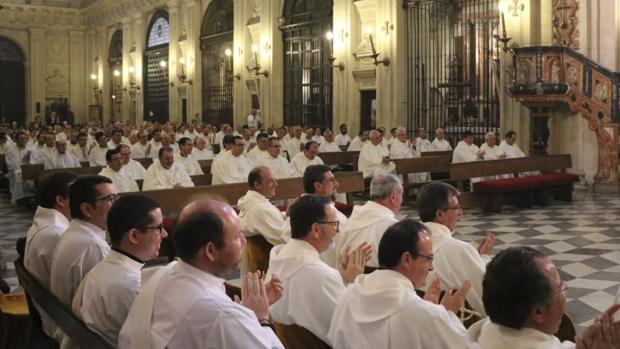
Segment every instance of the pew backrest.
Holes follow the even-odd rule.
[[[22,180],[31,180],[35,181],[38,180],[39,176],[44,169],[44,165],[42,164],[27,164],[25,165],[21,165],[22,176]]]
[[[95,166],[93,167],[83,167],[75,168],[53,169],[49,169],[41,171],[37,180],[39,183],[47,177],[55,173],[62,172],[71,172],[75,173],[80,177],[97,175],[102,170],[103,166]]]
[[[148,169],[148,168],[151,164],[152,166],[153,160],[152,158],[136,158],[132,160],[134,160],[138,162],[146,169]]]
[[[360,152],[358,151],[343,151],[339,152],[329,152],[319,153],[317,156],[323,160],[324,164],[328,166],[333,165],[344,165],[351,164],[356,167],[357,165]]]
[[[557,170],[565,171],[568,168],[572,167],[571,157],[568,153],[567,154],[552,155],[529,157],[498,160],[479,161],[459,163],[455,163],[450,166],[450,178],[457,180],[461,180],[479,177],[507,174],[517,174],[521,172],[535,171],[550,172]]]
[[[421,152],[421,157],[425,157],[442,156],[452,156],[453,152],[454,151],[429,151],[425,152]]]
[[[428,172],[445,172],[449,171],[452,159],[452,155],[444,155],[440,156],[411,158],[405,159],[397,159],[393,160],[395,164],[397,174],[402,175],[411,173]]]
[[[204,174],[208,174],[211,173],[211,167],[213,160],[211,159],[209,160],[199,160],[198,163],[199,163]]]

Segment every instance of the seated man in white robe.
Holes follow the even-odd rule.
[[[284,288],[282,298],[271,306],[272,317],[274,321],[287,325],[295,324],[308,330],[324,342],[330,345],[327,334],[334,309],[346,290],[345,284],[351,283],[363,270],[363,266],[369,251],[365,244],[347,255],[345,266],[340,271],[327,265],[319,258],[319,254],[327,249],[333,242],[334,237],[339,231],[339,223],[335,207],[329,198],[312,195],[306,195],[297,199],[289,209],[292,239],[286,244],[273,247],[270,254],[268,274],[277,275],[282,281]]]
[[[596,319],[592,325],[585,330],[582,337],[576,337],[576,343],[568,341],[561,342],[554,334],[558,332],[567,301],[566,286],[553,262],[541,252],[529,247],[511,247],[498,253],[488,265],[483,283],[483,299],[488,318],[478,321],[469,328],[469,333],[478,343],[481,349],[494,349],[498,348],[525,349],[538,348],[542,349],[603,348],[611,349],[620,347],[620,324],[611,318],[620,306],[614,305]]]
[[[139,131],[137,135],[137,137],[138,141],[131,145],[131,158],[133,159],[140,158],[144,158],[148,157],[147,154],[147,147],[149,143],[148,140],[146,133],[143,131]]]
[[[291,163],[293,167],[300,177],[303,174],[306,168],[311,165],[324,164],[321,158],[317,156],[319,147],[318,143],[313,141],[309,141],[303,145],[304,151],[300,152],[291,159]]]
[[[445,132],[443,128],[437,128],[435,132],[435,138],[431,144],[434,151],[451,151],[453,150],[450,143],[445,139]]]
[[[322,131],[320,127],[315,127],[314,130],[314,135],[310,139],[316,142],[320,145],[321,144],[325,141],[325,138],[321,135],[322,133]]]
[[[242,228],[243,235],[247,237],[260,235],[273,246],[285,243],[290,239],[290,226],[283,213],[268,200],[276,194],[277,181],[269,167],[259,166],[251,170],[248,177],[248,183],[249,189],[246,194],[239,199],[237,205],[239,212],[239,217]]]
[[[22,171],[21,166],[29,164],[33,153],[27,146],[27,137],[25,133],[21,131],[18,131],[15,136],[16,141],[14,145],[8,147],[5,157],[5,162],[8,172],[7,176],[9,180],[9,187],[11,195],[11,204],[15,206],[17,201],[33,195],[33,184],[22,180]]]
[[[459,203],[459,191],[445,182],[433,182],[422,187],[417,196],[416,205],[420,218],[431,234],[433,245],[434,267],[427,280],[427,285],[436,278],[440,280],[442,290],[456,289],[465,280],[471,281],[471,288],[467,295],[467,300],[472,309],[484,316],[485,312],[482,300],[482,282],[487,264],[490,260],[490,254],[495,244],[495,236],[489,233],[480,243],[477,249],[469,243],[455,238],[452,236],[459,220],[463,213]]]
[[[489,132],[485,134],[485,143],[481,144],[480,151],[484,153],[483,158],[485,160],[497,160],[506,159],[507,155],[497,144],[497,137],[494,132]]]
[[[110,138],[107,145],[109,149],[114,149],[121,145],[122,141],[123,131],[117,127],[110,132]],[[130,145],[129,143],[126,145]]]
[[[247,151],[246,157],[254,163],[256,163],[257,159],[261,156],[267,151],[268,145],[268,139],[270,136],[266,133],[260,133],[256,138],[256,146],[252,147],[249,151]]]
[[[239,136],[226,135],[224,142],[233,141],[232,146],[229,151],[225,151],[217,156],[212,163],[211,167],[212,177],[212,184],[222,184],[246,182],[250,171],[254,167],[252,162],[243,155],[243,139]]]
[[[292,126],[291,128],[294,135],[287,141],[285,150],[287,151],[290,161],[300,152],[303,145],[301,137],[302,137],[302,130],[300,126]]]
[[[463,140],[459,142],[453,152],[452,162],[454,163],[469,162],[474,161],[483,160],[485,154],[478,146],[474,144],[474,134],[470,131],[465,131],[463,134]]]
[[[123,167],[134,181],[141,180],[143,179],[146,173],[146,170],[143,165],[139,162],[135,160],[130,157],[130,147],[123,143],[120,147],[120,151]]]
[[[363,172],[364,179],[378,174],[395,173],[395,166],[393,162],[390,162],[389,150],[386,146],[382,144],[382,136],[380,132],[376,130],[374,130],[369,133],[370,142],[364,145],[360,153],[358,160],[358,169]]]
[[[421,153],[423,152],[432,151],[434,150],[430,141],[428,140],[426,128],[421,127],[419,128],[418,129],[418,137],[415,139],[416,143],[416,147],[417,151]]]
[[[89,148],[87,143],[88,141],[88,134],[84,133],[79,133],[77,136],[77,144],[68,150],[78,159],[79,162],[89,162]]]
[[[289,162],[281,154],[281,141],[275,137],[270,137],[268,140],[268,147],[266,151],[259,155],[255,161],[256,166],[264,166],[270,168],[276,179],[281,179],[294,177],[298,175]]]
[[[328,336],[334,348],[345,349],[376,349],[427,348],[440,349],[477,348],[476,344],[469,338],[466,330],[456,315],[463,303],[469,286],[465,282],[456,293],[447,293],[438,305],[439,292],[436,281],[424,298],[418,296],[415,289],[425,286],[427,273],[433,268],[432,242],[428,233],[423,225],[410,219],[392,225],[386,232],[379,245],[379,262],[382,268],[367,275],[361,275],[349,287],[344,297],[339,301],[333,316]]]
[[[121,150],[121,145],[117,148],[108,150],[106,154],[107,166],[103,168],[99,173],[99,175],[110,179],[113,183],[114,189],[117,193],[134,192],[138,192],[139,188],[136,181],[131,176],[123,165]]]
[[[339,128],[340,132],[338,135],[336,135],[334,140],[338,146],[348,147],[351,142],[351,138],[348,134],[348,128],[347,124],[342,123]]]
[[[46,158],[44,165],[44,169],[54,169],[75,168],[82,167],[78,159],[72,153],[67,151],[67,138],[64,133],[60,133],[55,136],[55,145],[56,149],[50,156]]]
[[[72,300],[79,285],[85,275],[109,253],[110,248],[106,239],[106,225],[107,215],[112,205],[116,200],[118,195],[114,190],[111,180],[100,176],[90,176],[77,179],[70,187],[69,202],[72,219],[57,245],[52,262],[50,285],[52,293],[68,308],[70,308]],[[62,339],[62,333],[58,330],[54,336],[59,343]]]
[[[158,130],[154,130],[152,134],[152,138],[148,143],[145,151],[146,157],[149,157],[155,160],[158,158],[159,150],[162,146],[161,139],[162,134],[166,133]]]
[[[340,152],[341,150],[337,143],[334,140],[333,134],[331,130],[327,129],[328,130],[325,130],[323,135],[324,139],[322,143],[320,143],[319,150],[320,153],[331,152]]]
[[[507,155],[507,158],[520,158],[525,157],[525,153],[521,150],[516,142],[517,136],[516,132],[512,131],[508,131],[504,139],[499,146],[500,150]]]
[[[196,137],[195,144],[195,148],[194,146],[192,150],[192,154],[196,159],[197,160],[210,160],[214,158],[214,156],[213,151],[207,148],[207,141],[204,137],[198,136],[200,137]]]
[[[29,156],[29,160],[30,164],[44,164],[47,157],[48,157],[47,152],[47,148],[46,144],[48,137],[48,131],[40,131],[37,135],[37,141],[35,146],[31,150],[31,155]]]
[[[373,176],[370,186],[370,195],[371,199],[361,206],[355,206],[347,222],[346,228],[343,232],[338,241],[337,247],[337,256],[339,260],[349,250],[365,242],[371,245],[373,251],[377,251],[381,238],[388,227],[397,222],[396,216],[399,212],[402,204],[403,190],[402,184],[397,176],[390,174]],[[373,254],[366,265],[375,268],[379,266],[376,253]]]
[[[224,291],[225,278],[237,272],[245,240],[240,230],[239,219],[233,208],[222,202],[211,200],[199,200],[191,203],[182,210],[173,236],[179,260],[157,271],[144,283],[130,310],[127,319],[120,332],[118,345],[119,349],[138,349],[147,347],[152,349],[231,348],[278,349],[284,348],[270,327],[269,305],[281,297],[282,285],[276,278],[265,286],[259,275],[250,273],[243,275],[242,297],[237,304]]]
[[[71,217],[69,203],[69,185],[78,178],[75,173],[67,172],[59,172],[51,175],[39,184],[37,197],[38,205],[33,218],[33,222],[26,234],[26,241],[24,261],[24,265],[29,272],[37,278],[46,289],[50,290],[50,281],[53,255],[59,240],[69,224]],[[50,337],[54,336],[56,329],[56,323],[35,303],[40,313],[43,331]]]
[[[363,147],[368,141],[369,135],[369,131],[365,130],[360,130],[359,134],[351,141],[347,149],[347,151],[361,151]]]
[[[420,153],[415,149],[411,141],[407,137],[407,133],[406,129],[402,127],[398,127],[396,130],[396,135],[394,138],[390,147],[390,153],[389,155],[391,159],[403,159],[420,157]],[[429,182],[431,180],[430,173],[426,172],[422,172],[420,173],[412,173],[408,174],[408,179],[409,183]]]
[[[159,159],[153,162],[153,164],[147,169],[143,183],[143,191],[187,187],[194,187],[194,184],[185,169],[185,168],[174,162],[174,150],[169,147],[162,147],[159,151]]]
[[[200,175],[204,174],[200,165],[197,159],[193,156],[192,152],[193,146],[193,141],[188,137],[182,137],[178,142],[179,152],[174,155],[175,163],[176,163],[184,167],[187,173],[191,176],[196,175]]]
[[[98,131],[95,135],[96,142],[95,146],[91,148],[89,156],[89,163],[91,167],[100,166],[106,166],[107,162],[105,157],[106,153],[109,149],[107,145],[107,137],[104,132]]]
[[[152,199],[145,196],[135,195],[122,196],[113,206],[108,213],[107,224],[112,246],[110,253],[85,276],[73,300],[72,307],[73,312],[92,330],[100,335],[113,346],[117,345],[119,332],[127,317],[130,307],[140,290],[141,280],[141,271],[145,261],[158,257],[161,240],[166,237],[167,233],[163,226],[163,218],[159,203]]]

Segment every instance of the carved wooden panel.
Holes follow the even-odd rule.
[[[560,54],[547,54],[543,55],[543,82],[550,84],[559,84],[565,82],[564,75],[564,69],[562,69],[562,62]]]
[[[553,32],[553,36],[554,44],[573,49],[579,49],[579,37],[577,12],[579,7],[579,0],[552,0]]]
[[[517,84],[524,85],[532,84],[536,82],[536,64],[535,66],[536,59],[535,55],[529,55],[519,55],[516,59],[516,70],[515,79]]]

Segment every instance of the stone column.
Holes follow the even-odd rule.
[[[30,95],[31,97],[29,102],[31,111],[36,111],[36,103],[40,103],[41,116],[44,120],[45,112],[45,86],[44,81],[41,77],[45,76],[45,29],[39,28],[29,28],[30,40],[30,73],[29,77]]]
[[[188,121],[192,121],[194,113],[200,113],[202,116],[202,68],[200,44],[200,39],[201,21],[203,14],[201,7],[200,1],[196,0],[186,0],[183,7],[186,20],[185,25],[187,32],[187,36],[185,48],[188,52],[183,52],[185,56],[190,58],[189,61],[186,57],[187,70],[188,78],[192,80],[193,84],[188,86],[187,95],[187,113]]]
[[[75,123],[84,123],[87,119],[87,78],[87,73],[85,64],[86,60],[85,31],[77,31],[69,30],[69,41],[70,85],[69,102],[71,107],[71,111],[74,113]]]
[[[177,77],[177,72],[180,72],[180,68],[178,50],[178,40],[183,29],[182,26],[182,22],[179,15],[178,0],[172,0],[167,2],[169,17],[170,32],[169,33],[169,59],[168,63],[169,81],[171,84],[169,87],[169,121],[181,121],[181,107],[180,90],[184,88],[178,80]]]
[[[135,51],[132,55],[132,57],[135,69],[135,82],[136,86],[135,101],[136,110],[135,113],[135,121],[137,125],[141,125],[144,119],[144,99],[143,101],[144,86],[143,82],[144,78],[143,62],[146,36],[145,22],[144,13],[137,13],[132,16],[133,22],[133,33],[135,40]]]

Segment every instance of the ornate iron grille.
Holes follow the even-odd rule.
[[[284,6],[284,22],[281,27],[283,32],[284,50],[284,121],[286,125],[305,124],[332,128],[332,90],[333,72],[329,59],[331,55],[331,42],[324,36],[332,27],[332,1],[311,0],[287,0]]]
[[[123,102],[123,97],[122,74],[116,77],[115,71],[122,73],[122,69],[123,59],[122,55],[123,47],[123,35],[122,30],[116,30],[113,35],[110,44],[108,61],[109,65],[110,81],[110,103],[111,117],[112,121],[120,120],[120,107]]]
[[[202,25],[201,34],[202,68],[203,85],[202,89],[203,109],[203,121],[218,124],[227,123],[232,125],[233,119],[233,67],[232,63],[233,37],[233,2],[229,0],[215,0],[209,6],[205,14]],[[225,55],[226,49],[230,50],[231,56]]]
[[[4,37],[0,37],[0,123],[4,123],[17,122],[23,126],[25,122],[25,107],[26,103],[25,96],[25,74],[24,63],[25,59],[22,50],[12,41]]]
[[[498,0],[424,0],[422,1],[409,1],[408,16],[408,110],[408,128],[412,130],[418,127],[424,127],[432,133],[437,127],[443,127],[446,132],[446,137],[454,146],[461,138],[463,131],[470,130],[475,134],[476,142],[480,145],[486,132],[499,132],[499,119],[500,115],[498,94],[499,82],[499,66],[497,42],[493,38],[498,28]]]
[[[144,54],[144,74],[145,80],[144,85],[144,120],[149,121],[166,122],[169,118],[169,93],[168,66],[169,56],[168,49],[169,45],[168,28],[168,14],[164,12],[157,12],[151,20],[147,37],[147,49]],[[161,62],[165,62],[163,67]]]

